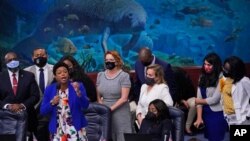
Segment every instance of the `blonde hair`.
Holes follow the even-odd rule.
[[[166,83],[165,79],[164,78],[164,72],[162,66],[161,66],[157,64],[153,64],[153,65],[148,66],[146,70],[147,71],[149,69],[153,69],[155,72],[155,77],[159,79],[156,81],[157,84]]]

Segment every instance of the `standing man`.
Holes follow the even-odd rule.
[[[144,47],[140,49],[139,54],[139,59],[136,61],[135,66],[135,74],[136,76],[135,89],[137,96],[136,95],[137,99],[136,103],[137,101],[138,103],[140,91],[141,85],[145,83],[146,69],[147,66],[154,64],[158,64],[162,66],[164,70],[164,77],[169,87],[170,93],[175,104],[176,100],[175,95],[176,91],[176,87],[174,78],[174,74],[172,70],[171,65],[159,59],[153,55],[151,50],[149,48],[145,47]]]
[[[7,67],[7,70],[0,73],[0,82],[1,80],[0,89],[0,134],[14,134],[16,137],[16,141],[26,141],[26,121],[28,118],[28,123],[32,123],[33,118],[32,116],[35,110],[34,105],[38,103],[39,99],[39,89],[34,76],[32,73],[19,69],[19,61],[15,52],[9,52],[4,56],[5,63]],[[29,131],[29,125],[28,128]]]
[[[38,83],[40,90],[40,100],[41,101],[43,97],[44,91],[46,87],[47,86],[52,82],[54,78],[53,71],[53,65],[48,64],[47,61],[48,55],[45,49],[43,48],[37,48],[33,50],[32,59],[34,63],[35,64],[31,66],[24,69],[26,70],[33,73],[35,76],[37,84]],[[49,136],[48,125],[49,121],[48,117],[42,116],[41,116],[39,112],[40,110],[40,101],[38,105],[36,106],[36,110],[38,121],[38,125],[35,130],[34,133],[38,141],[47,141],[49,140]]]

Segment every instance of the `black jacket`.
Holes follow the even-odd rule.
[[[151,141],[165,141],[164,138],[165,134],[166,136],[166,141],[170,140],[169,139],[172,126],[172,121],[169,119],[160,120],[154,121],[146,119],[143,119],[139,132],[139,134],[151,134],[153,138],[153,140]]]

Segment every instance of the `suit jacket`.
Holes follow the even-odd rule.
[[[87,126],[87,121],[84,115],[83,111],[87,109],[89,105],[89,101],[88,100],[85,89],[82,83],[78,82],[80,83],[80,89],[82,96],[80,97],[78,97],[73,87],[69,81],[68,83],[68,92],[69,90],[68,97],[68,102],[70,110],[72,117],[73,124],[76,130],[78,131],[82,128],[86,126]],[[57,106],[52,106],[50,103],[50,102],[58,92],[57,88],[57,83],[53,83],[47,87],[45,91],[44,97],[41,105],[40,112],[43,115],[48,115],[50,116],[49,129],[50,133],[56,133],[57,125]]]
[[[155,64],[158,64],[162,66],[164,71],[164,77],[166,81],[168,86],[169,86],[170,93],[174,102],[176,101],[175,95],[176,91],[176,86],[175,82],[174,75],[172,68],[170,64],[163,61],[155,57]],[[141,85],[145,83],[145,67],[141,62],[140,60],[137,60],[135,64],[135,70],[136,78],[135,85],[135,89],[137,96],[137,102],[139,99],[138,100],[140,92]]]
[[[48,71],[48,75],[47,82],[44,84],[48,84],[44,87],[46,88],[49,84],[50,85],[54,79],[53,70],[53,65],[47,64],[46,64],[44,68],[46,68],[46,71]],[[36,69],[36,65],[31,65],[33,66],[30,66],[24,69],[25,70],[31,72],[35,75],[35,77],[37,84],[39,84],[39,80],[37,79],[40,74],[38,73],[37,73]],[[42,91],[41,91],[39,86],[40,94],[40,100],[36,106],[37,107],[41,102],[43,95]]]
[[[16,103],[20,104],[20,103],[24,104],[28,113],[28,123],[33,123],[28,125],[28,130],[30,130],[30,131],[35,129],[37,124],[35,123],[36,119],[36,117],[33,113],[35,112],[34,106],[39,100],[39,89],[37,84],[35,80],[34,74],[31,73],[23,70],[19,70],[17,91],[16,95],[14,95],[12,87],[11,82],[8,71],[3,71],[5,72],[0,73],[0,81],[2,82],[0,85],[0,109],[3,110],[3,108],[7,103],[12,104]],[[27,116],[23,117],[27,119]],[[17,120],[21,120],[18,117]],[[6,118],[2,121],[3,123]],[[17,140],[19,135],[18,133],[17,138]],[[8,122],[5,123],[9,124]],[[14,119],[13,122],[15,122]]]
[[[27,109],[27,110],[34,109],[34,105],[39,101],[39,89],[37,83],[36,83],[34,75],[31,73],[23,70],[19,70],[19,74],[17,91],[16,96],[14,95],[11,83],[11,79],[9,76],[8,71],[3,71],[5,72],[0,73],[0,81],[2,82],[0,86],[0,108],[3,108],[5,104],[10,103],[10,104],[17,103],[23,103]]]

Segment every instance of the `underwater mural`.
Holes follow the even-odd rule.
[[[25,66],[32,64],[31,56],[33,48],[42,47],[46,48],[49,55],[49,63],[54,64],[64,55],[73,55],[87,72],[95,72],[103,69],[103,54],[108,50],[116,50],[122,55],[125,65],[132,70],[139,49],[144,46],[151,48],[156,56],[170,63],[174,66],[188,66],[201,65],[205,55],[210,52],[217,52],[223,60],[230,55],[235,55],[241,57],[246,63],[250,62],[250,49],[248,45],[250,42],[250,19],[248,15],[250,12],[250,0],[34,0],[1,0],[0,5],[0,51],[1,59],[7,51],[14,50],[22,59],[22,65]]]

